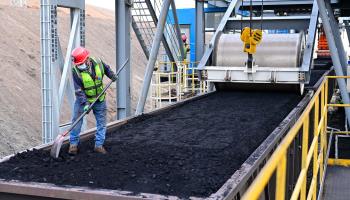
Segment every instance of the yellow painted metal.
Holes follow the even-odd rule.
[[[340,166],[349,167],[350,165],[350,159],[333,159],[329,158],[327,164],[329,165],[333,165]]]
[[[256,53],[256,46],[261,43],[263,34],[262,30],[258,29],[253,30],[248,27],[245,27],[242,31],[241,37],[240,37],[244,45],[243,51],[247,53],[252,54]]]
[[[333,134],[338,135],[349,135],[350,133],[350,131],[334,131]]]
[[[279,187],[276,187],[276,199],[285,199],[285,194],[286,182],[286,178],[287,158],[285,153],[282,157],[281,161],[277,168],[276,183]]]
[[[350,76],[326,76],[327,79],[331,79],[344,78],[350,78]]]
[[[318,138],[317,135],[318,131],[318,127],[319,107],[319,96],[316,96],[314,110],[314,128],[313,130],[314,134],[314,138]],[[318,146],[315,147],[313,151],[313,172],[316,172],[316,168],[317,170],[319,165],[318,165],[317,161],[316,157],[317,159]],[[316,200],[317,194],[317,187],[310,187],[310,189],[312,192],[312,198],[315,200]],[[313,180],[317,185],[317,173],[313,173]]]
[[[324,172],[326,165],[324,164],[327,154],[327,111],[329,106],[344,107],[350,107],[350,104],[328,104],[328,88],[329,90],[328,80],[338,78],[350,78],[350,76],[327,76],[323,81],[306,108],[298,120],[293,127],[287,134],[248,189],[241,199],[252,200],[259,199],[262,192],[271,178],[275,171],[277,171],[276,184],[276,199],[285,199],[284,193],[286,188],[285,182],[286,166],[285,168],[287,150],[290,146],[292,142],[300,133],[301,127],[303,127],[302,138],[301,170],[297,181],[293,189],[291,199],[305,199],[310,200],[312,199],[317,200],[317,191],[318,181],[323,182]],[[308,143],[309,119],[312,108],[314,111],[313,118],[314,122],[313,129],[313,136],[311,144],[308,150]],[[350,159],[328,159],[327,165],[337,165],[349,167],[350,165]],[[306,191],[306,183],[307,173],[311,160],[313,160],[312,180],[308,191]],[[332,134],[350,134],[348,131],[336,131]]]
[[[302,150],[302,154],[301,167],[302,169],[306,169],[307,168],[306,163],[306,158],[308,151],[308,144],[309,126],[309,117],[308,115],[305,121],[304,122],[303,127]],[[301,200],[305,200],[306,198],[306,178],[308,177],[304,176],[302,180],[301,193],[300,198]]]
[[[288,148],[294,139],[298,134],[299,130],[308,118],[312,109],[315,105],[316,99],[321,96],[321,103],[323,103],[320,108],[326,108],[323,92],[321,95],[321,91],[324,87],[326,80],[323,80],[322,85],[315,93],[315,94],[306,108],[291,130],[287,134],[280,144],[276,149],[266,164],[261,171],[242,198],[242,199],[247,200],[251,200],[258,199],[261,193],[264,189],[271,178],[273,173],[277,169],[283,169],[278,165],[282,165],[282,160],[285,155]],[[326,130],[326,128],[323,128],[326,114],[325,109],[322,109],[321,114],[322,112],[321,118],[315,121],[319,121],[319,125],[316,132],[315,137],[318,137],[321,130]],[[304,175],[300,174],[298,180],[301,180],[306,176],[306,171],[304,168]],[[300,192],[301,186],[302,181],[299,181],[300,185],[297,194]],[[313,149],[308,153],[309,155],[313,155]],[[276,184],[276,187],[282,187],[282,185]],[[309,162],[306,162],[306,167],[310,162],[311,156]],[[282,188],[277,191],[285,190],[285,188]],[[314,148],[316,148],[316,142],[314,142]]]
[[[316,188],[317,182],[317,176],[319,168],[320,165],[318,164],[315,166],[317,167],[312,170],[314,170],[313,172],[313,176],[310,186],[308,193],[307,200],[312,200],[310,199],[316,200],[317,198],[317,186]],[[317,163],[319,163],[319,160],[314,159],[314,162]],[[317,156],[317,153],[316,156],[314,154],[314,158],[318,157]],[[316,147],[315,149],[317,149]]]
[[[350,107],[350,104],[327,104],[328,107]]]

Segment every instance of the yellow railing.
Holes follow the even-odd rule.
[[[290,199],[299,199],[303,200],[308,199],[316,199],[317,195],[317,187],[318,183],[323,182],[323,175],[326,165],[324,164],[327,153],[327,124],[328,78],[338,78],[336,77],[326,77],[320,86],[294,126],[286,135],[269,159],[263,168],[248,189],[242,198],[245,200],[251,200],[258,199],[276,172],[276,182],[275,199],[280,200],[285,199],[286,189],[287,159],[287,150],[295,139],[301,134],[302,139],[301,150],[301,169]],[[311,162],[312,160],[312,178],[309,187],[307,187],[307,178],[310,167]],[[314,120],[313,127],[309,128],[311,116]],[[309,142],[310,129],[312,130],[312,138],[311,145]]]
[[[156,70],[153,72],[153,76],[151,86],[151,94],[152,104],[154,108],[159,108],[170,103],[173,103],[187,97],[193,96],[200,93],[205,93],[207,90],[207,86],[205,81],[199,81],[197,74],[197,62],[186,62],[188,61],[180,62],[162,62],[158,61],[155,66]],[[161,79],[165,79],[168,81],[161,81]]]

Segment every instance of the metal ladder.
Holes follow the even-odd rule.
[[[156,28],[158,21],[158,17],[162,6],[163,0],[154,0],[153,3],[149,0],[134,0],[133,4],[132,13],[132,25],[133,29],[142,48],[144,53],[148,60],[152,45],[154,36],[156,32]],[[173,42],[175,37],[175,31],[171,27],[171,24],[165,29],[163,38],[158,57],[159,57],[159,60],[166,61],[163,55],[166,55],[168,60],[171,62],[179,61],[179,47]]]

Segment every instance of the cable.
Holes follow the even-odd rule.
[[[250,0],[250,22],[249,20],[250,26],[250,36],[252,36],[252,16],[253,12],[252,14],[253,9],[252,4],[252,0]]]
[[[263,22],[264,8],[264,0],[262,0],[261,13],[261,30],[263,30]]]

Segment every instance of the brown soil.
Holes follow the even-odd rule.
[[[28,6],[22,8],[9,6],[11,1],[7,0],[0,0],[0,28],[1,32],[0,43],[0,68],[1,72],[0,81],[0,103],[0,135],[2,138],[0,141],[0,157],[41,143],[41,90],[40,45],[40,11],[39,1],[28,0]],[[92,55],[101,58],[115,69],[115,41],[114,12],[89,6],[87,6],[86,29],[86,47],[91,50]],[[131,54],[132,72],[132,107],[135,108],[143,77],[144,71],[147,61],[137,40],[134,33],[132,32]],[[66,48],[69,32],[69,20],[68,9],[60,9],[58,13],[59,17],[59,32],[62,49]],[[115,84],[113,88],[108,91],[109,121],[113,120],[116,113],[115,104]],[[71,115],[69,108],[66,103],[64,106],[63,122],[68,122]],[[95,126],[93,116],[89,116],[89,127]]]

